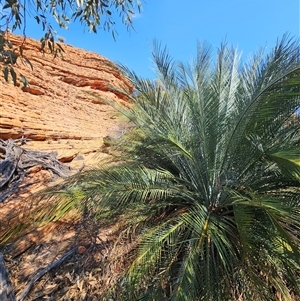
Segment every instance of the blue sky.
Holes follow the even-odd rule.
[[[98,34],[90,33],[78,23],[70,24],[69,30],[57,28],[58,34],[66,39],[66,43],[81,48],[95,52],[105,56],[115,62],[119,62],[127,66],[143,77],[154,78],[151,60],[151,51],[154,38],[168,47],[170,53],[174,59],[189,62],[196,54],[197,41],[208,41],[217,48],[226,39],[227,43],[239,49],[245,57],[263,47],[271,48],[275,43],[277,38],[287,32],[296,37],[300,37],[300,0],[148,0],[143,5],[143,11],[134,18],[134,31],[129,32],[117,21],[116,29],[119,34],[114,41],[110,33],[99,30]],[[36,23],[27,21],[27,35],[39,39],[42,35],[37,28]]]

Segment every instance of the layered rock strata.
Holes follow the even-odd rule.
[[[115,64],[99,54],[89,52],[64,44],[60,44],[64,51],[61,55],[54,56],[47,48],[45,52],[41,51],[41,43],[32,39],[11,35],[8,37],[17,53],[21,45],[23,49],[23,54],[33,66],[33,71],[26,59],[19,57],[14,68],[18,77],[16,87],[9,76],[9,83],[1,75],[0,80],[0,139],[19,138],[23,137],[27,148],[45,151],[57,151],[62,161],[69,161],[79,155],[85,155],[95,151],[101,147],[103,137],[120,130],[116,116],[116,112],[110,106],[106,104],[106,100],[127,103],[127,98],[120,91],[131,92],[133,88],[126,78],[120,73]],[[29,85],[25,88],[20,79],[20,74],[26,77]]]

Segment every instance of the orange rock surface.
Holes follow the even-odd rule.
[[[108,156],[107,151],[101,152],[104,137],[120,135],[124,128],[120,122],[117,113],[106,101],[113,101],[125,104],[129,103],[127,98],[120,91],[131,93],[133,88],[129,81],[120,73],[116,65],[103,56],[64,44],[60,44],[64,51],[63,56],[55,56],[47,49],[44,54],[40,49],[41,43],[35,40],[9,34],[9,39],[16,50],[22,45],[23,49],[23,54],[33,66],[33,71],[26,59],[19,57],[14,68],[17,74],[17,87],[13,84],[11,76],[8,83],[0,74],[0,139],[14,139],[23,138],[25,144],[21,146],[26,149],[47,152],[57,152],[57,158],[62,162],[66,162],[73,168],[74,172],[84,166],[91,166],[96,164],[103,158]],[[50,171],[37,166],[30,169],[17,192],[0,205],[0,239],[8,222],[22,220],[31,205],[28,201],[32,193],[40,190],[52,183],[55,179]],[[25,77],[30,85],[24,88],[20,78],[20,73]]]
[[[60,44],[64,51],[63,56],[54,56],[47,48],[44,53],[40,49],[41,43],[32,39],[13,35],[8,37],[17,51],[22,44],[23,54],[33,66],[33,71],[25,58],[19,57],[14,68],[18,76],[17,87],[13,85],[12,81],[6,82],[4,78],[0,75],[0,139],[17,138],[23,137],[28,139],[25,148],[46,151],[57,151],[62,161],[69,161],[76,157],[85,158],[100,148],[103,142],[103,137],[121,131],[114,109],[105,103],[106,100],[121,102],[127,102],[126,96],[114,89],[131,92],[133,88],[126,78],[119,72],[115,64],[99,54],[89,52],[64,44]],[[19,74],[24,75],[30,86],[23,87]]]
[[[0,139],[23,138],[21,148],[46,152],[57,152],[57,159],[70,165],[75,172],[83,166],[94,165],[107,156],[107,145],[103,143],[103,138],[109,136],[113,138],[121,134],[126,127],[125,123],[121,124],[119,116],[112,107],[106,104],[106,100],[129,104],[128,100],[120,91],[132,92],[133,88],[129,81],[120,73],[115,65],[103,56],[62,44],[64,51],[63,57],[40,51],[40,42],[28,38],[23,42],[23,37],[10,35],[9,39],[17,50],[23,44],[23,54],[28,58],[34,68],[23,58],[19,57],[14,68],[18,76],[17,85],[14,87],[11,76],[8,83],[0,74]],[[81,226],[80,216],[65,216],[63,220],[55,221],[37,228],[34,222],[35,218],[31,213],[34,208],[43,208],[45,202],[52,201],[32,198],[32,194],[52,184],[57,180],[50,171],[38,165],[28,169],[23,181],[14,194],[0,204],[0,242],[5,243],[11,240],[11,234],[19,237],[5,252],[6,258],[18,258],[18,262],[14,259],[9,266],[15,291],[19,294],[38,271],[46,267],[75,245],[78,256],[85,262],[90,257],[95,259],[90,266],[94,266],[94,262],[114,262],[116,255],[111,250],[117,237],[118,225],[114,225],[113,229],[98,229],[95,252],[90,242],[86,225]],[[109,267],[106,284],[119,272]],[[19,74],[26,76],[29,86],[23,87]],[[61,279],[66,279],[70,269],[64,268]],[[98,283],[104,283],[102,273],[100,278],[95,278]],[[112,260],[107,260],[106,253],[112,254]],[[48,294],[42,286],[42,296]],[[52,289],[58,285],[51,283]],[[0,162],[4,154],[0,153]],[[98,246],[103,246],[105,253]],[[41,214],[48,213],[41,210]]]

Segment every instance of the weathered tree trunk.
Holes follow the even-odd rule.
[[[0,300],[3,301],[16,301],[16,300],[12,284],[9,278],[9,276],[5,266],[3,255],[4,254],[0,253]]]
[[[66,177],[72,172],[70,168],[56,159],[56,153],[54,152],[48,153],[44,152],[27,150],[16,144],[21,141],[14,141],[12,138],[6,141],[0,139],[0,202],[2,202],[8,197],[14,193],[16,193],[26,174],[27,169],[36,165],[40,165],[43,168],[51,171],[60,177]]]

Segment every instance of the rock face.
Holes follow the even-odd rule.
[[[1,75],[0,80],[0,139],[17,138],[27,138],[25,147],[45,151],[58,151],[58,157],[63,161],[69,161],[77,156],[86,155],[99,149],[103,142],[103,137],[119,130],[116,113],[111,107],[105,104],[106,99],[118,102],[127,102],[126,97],[115,89],[131,92],[133,88],[126,78],[121,74],[113,63],[101,55],[75,48],[69,45],[60,44],[64,51],[63,56],[54,56],[48,49],[44,52],[40,51],[41,43],[27,37],[25,41],[23,37],[11,35],[8,38],[17,50],[23,44],[23,54],[33,66],[32,71],[29,63],[23,58],[19,57],[15,69],[18,76],[18,86],[14,86],[12,82],[6,82]],[[24,75],[29,83],[28,87],[23,87],[19,74]]]
[[[0,139],[7,140],[11,138],[21,140],[23,149],[52,153],[59,161],[68,164],[75,172],[85,167],[97,164],[101,158],[108,156],[107,151],[100,152],[103,146],[103,138],[107,136],[119,135],[123,128],[114,109],[104,101],[108,100],[128,104],[128,100],[124,95],[116,90],[131,93],[133,88],[127,79],[121,74],[113,63],[101,55],[89,52],[64,44],[60,45],[64,50],[63,56],[54,57],[49,50],[44,53],[40,50],[41,43],[32,39],[12,35],[8,37],[16,50],[23,44],[23,54],[33,66],[32,71],[29,62],[20,56],[14,69],[18,75],[17,86],[13,84],[11,76],[8,83],[0,74]],[[41,166],[35,166],[28,171],[16,194],[12,195],[6,199],[4,204],[0,202],[0,238],[7,221],[21,219],[31,195],[51,183],[55,179],[51,171],[47,170]],[[20,78],[20,74],[24,75],[30,85],[24,88]],[[0,163],[4,158],[3,150],[0,146]]]
[[[9,39],[17,50],[23,42],[23,52],[33,66],[33,71],[25,59],[19,58],[14,68],[18,76],[17,86],[5,81],[4,77],[0,75],[0,139],[9,140],[0,142],[0,164],[6,156],[3,146],[10,142],[10,138],[17,139],[21,147],[17,149],[23,154],[28,154],[30,150],[48,152],[77,172],[85,166],[96,164],[101,157],[108,156],[103,138],[118,135],[125,129],[126,124],[122,125],[114,109],[105,102],[107,100],[129,104],[128,99],[120,91],[132,92],[133,88],[112,62],[97,54],[78,49],[68,45],[61,45],[65,52],[62,57],[40,51],[40,43],[28,38],[24,42],[22,37],[10,35]],[[53,173],[41,164],[30,167],[24,172],[16,193],[9,195],[5,201],[0,203],[0,244],[9,241],[11,233],[21,235],[13,245],[11,250],[7,248],[5,255],[22,258],[22,263],[18,260],[17,268],[9,267],[13,275],[13,284],[17,291],[23,290],[28,279],[32,279],[37,272],[51,264],[57,256],[74,247],[86,263],[84,255],[91,244],[87,239],[88,232],[85,225],[81,230],[79,221],[69,216],[65,217],[66,221],[56,221],[35,230],[34,216],[29,213],[36,208],[43,208],[43,201],[31,197],[33,193],[54,183]],[[96,237],[101,241],[95,243],[100,245],[107,251],[114,246],[113,240],[117,237],[114,231],[102,229]],[[90,253],[92,258],[97,255],[104,263],[108,261],[97,244],[98,253]],[[24,87],[20,80],[20,74],[25,76],[30,86]],[[119,272],[110,268],[111,274],[109,280]],[[96,283],[105,283],[102,273]],[[48,294],[43,286],[41,296]],[[16,159],[15,166],[19,166],[20,160]],[[66,298],[79,300],[79,296]],[[94,287],[94,292],[103,290]],[[26,233],[21,232],[24,225]],[[68,269],[60,273],[69,273]],[[92,267],[99,263],[92,262]],[[36,258],[35,250],[40,256]],[[68,279],[63,275],[61,279]],[[80,232],[84,233],[81,239]],[[56,288],[56,283],[51,289]]]

